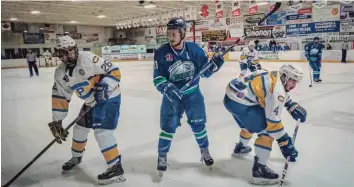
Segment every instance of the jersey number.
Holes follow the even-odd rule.
[[[275,114],[276,115],[278,115],[279,111],[279,106],[273,111]]]
[[[104,62],[101,66],[102,70],[103,69],[106,73],[112,65],[112,63],[106,60],[104,60]]]

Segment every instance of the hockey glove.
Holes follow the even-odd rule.
[[[209,68],[209,69],[205,71],[202,75],[202,77],[208,78],[214,73],[218,71],[224,63],[224,59],[223,56],[219,55],[216,55],[212,61],[210,63],[212,64]],[[206,68],[205,67],[209,65],[209,64],[208,62],[202,69]]]
[[[97,103],[97,104],[102,105],[107,101],[109,97],[108,94],[109,85],[106,83],[99,83],[97,84],[96,85],[96,90],[94,94],[95,99]]]
[[[62,121],[52,121],[54,122],[50,122],[48,125],[52,133],[55,138],[55,139],[60,145],[62,142],[63,141],[61,140],[66,141],[67,135],[68,137],[69,132],[65,130],[64,129],[62,126]]]
[[[162,85],[162,93],[172,102],[177,102],[181,100],[182,98],[182,94],[180,93],[178,88],[172,83],[164,83],[164,85]]]
[[[306,121],[307,111],[297,103],[296,102],[292,102],[290,99],[285,105],[285,107],[286,107],[288,111],[295,120],[301,119],[300,120],[301,124],[302,123]]]
[[[290,160],[288,161],[295,162],[296,162],[296,158],[298,155],[298,153],[293,144],[292,140],[288,135],[286,132],[282,137],[277,140],[278,144],[283,155],[286,159],[289,155],[290,156]]]

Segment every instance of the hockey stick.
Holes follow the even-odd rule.
[[[313,82],[312,77],[312,75],[311,70],[312,72],[311,67],[309,67],[310,81],[310,83],[309,87],[312,87]]]
[[[284,181],[287,171],[290,158],[290,156],[288,156],[285,164],[284,167],[282,175],[282,178],[280,182],[280,187],[282,187],[284,183]],[[295,142],[299,126],[300,126],[300,119],[298,119],[296,125],[293,135],[292,139],[293,143],[294,145],[295,143]]]
[[[187,89],[194,81],[200,78],[202,74],[208,70],[212,65],[214,63],[212,63],[214,58],[215,58],[217,54],[221,56],[223,56],[225,55],[239,43],[241,39],[239,38],[235,43],[230,46],[221,53],[217,52],[214,53],[212,57],[208,62],[206,66],[199,72],[197,76],[196,76],[185,85],[179,90],[181,94],[182,93]]]
[[[272,9],[274,10],[272,10],[258,22],[257,25],[258,26],[262,23],[271,15],[278,10],[281,6],[281,2],[276,2],[275,7]]]
[[[54,138],[41,152],[37,154],[37,156],[33,159],[18,173],[8,182],[4,185],[1,187],[7,187],[11,185],[20,175],[24,172],[40,157],[57,141]],[[65,131],[69,130],[72,126],[76,123],[90,111],[91,107],[87,107],[86,110],[73,121],[65,128]]]

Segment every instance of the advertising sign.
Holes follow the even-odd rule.
[[[275,12],[272,14],[265,20],[264,25],[285,25],[286,23],[286,12],[284,11],[280,11],[282,12]],[[265,15],[269,14],[267,13],[263,14]]]
[[[350,19],[352,20],[344,20],[340,21],[340,34],[343,35],[354,35],[354,19]]]
[[[312,8],[302,8],[296,11],[290,10],[288,10],[286,12],[286,24],[292,24],[303,23],[307,23],[312,22]]]
[[[285,30],[285,26],[261,26],[263,27],[248,28],[244,28],[244,36],[247,38],[257,38],[261,39],[278,38],[285,37],[286,32]]]
[[[329,5],[320,9],[316,8],[313,8],[312,11],[312,21],[314,22],[331,21],[336,21],[340,19],[340,5]]]

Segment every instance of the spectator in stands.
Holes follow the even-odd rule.
[[[282,46],[278,43],[277,42],[275,49],[276,47],[276,51],[282,51],[283,50]]]
[[[344,63],[346,63],[346,59],[347,53],[348,48],[349,48],[347,40],[345,40],[342,44],[341,48],[342,52],[342,58],[341,62]]]
[[[262,48],[262,51],[268,51],[270,49],[267,44],[264,44]]]
[[[289,51],[290,49],[290,45],[289,47],[288,43],[285,43],[284,47],[284,51]]]
[[[28,52],[26,56],[26,59],[29,66],[30,76],[31,78],[33,75],[32,67],[33,68],[34,68],[36,75],[39,76],[38,68],[37,67],[36,62],[37,62],[36,60],[37,58],[35,53],[30,50],[28,50]]]
[[[256,40],[254,41],[256,46],[255,45],[255,49],[258,51],[261,51],[262,47],[259,43],[259,40]]]
[[[332,46],[329,44],[327,44],[327,46],[326,50],[332,50]]]
[[[269,43],[269,48],[273,51],[275,51],[276,47],[276,42],[273,38]]]

